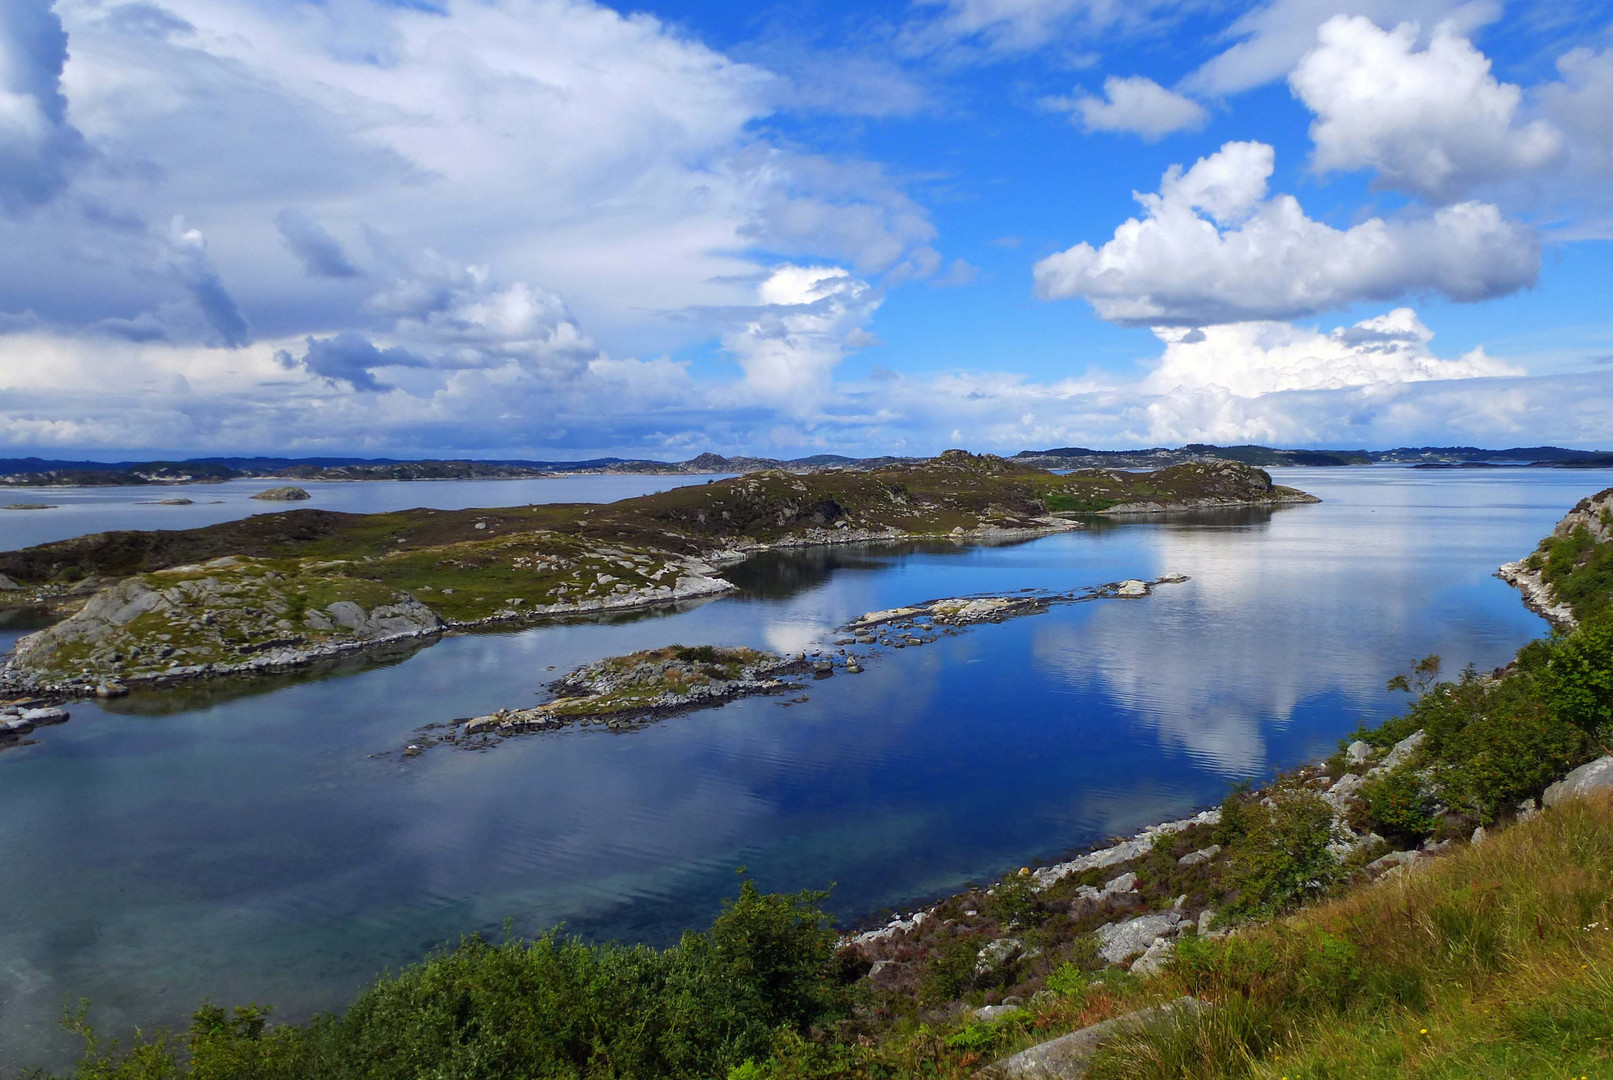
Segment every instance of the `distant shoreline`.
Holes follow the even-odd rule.
[[[543,479],[571,476],[713,476],[772,470],[804,474],[846,469],[860,471],[917,464],[924,458],[885,456],[858,458],[830,453],[786,460],[753,456],[726,456],[707,452],[682,462],[607,457],[574,461],[459,459],[402,459],[229,457],[158,461],[99,462],[29,458],[0,459],[0,487],[12,489],[189,485],[230,481],[306,482]],[[1281,448],[1258,445],[1228,446],[1189,444],[1181,447],[1112,450],[1066,447],[1022,451],[1011,458],[1015,463],[1051,469],[1110,468],[1151,470],[1189,462],[1225,461],[1258,467],[1337,467],[1386,464],[1433,468],[1523,467],[1586,468],[1613,467],[1613,451],[1585,450],[1552,446],[1495,449],[1461,446],[1396,448],[1385,450],[1326,450]]]

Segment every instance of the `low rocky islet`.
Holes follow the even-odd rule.
[[[1132,579],[1069,592],[946,598],[866,613],[842,627],[829,645],[786,656],[746,648],[673,645],[587,663],[548,685],[552,700],[530,708],[504,708],[493,713],[428,726],[417,731],[404,751],[411,758],[440,743],[483,750],[504,737],[593,725],[611,731],[632,730],[669,715],[720,705],[737,698],[803,689],[793,677],[829,678],[837,672],[860,675],[881,650],[924,646],[973,626],[1046,612],[1054,604],[1150,595],[1156,585],[1188,581],[1187,575],[1170,574],[1151,581]]]

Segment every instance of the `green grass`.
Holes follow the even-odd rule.
[[[1115,1045],[1102,1054],[1091,1075],[1132,1080],[1398,1077],[1436,1079],[1613,1076],[1613,871],[1613,800],[1577,800],[1445,859],[1220,942],[1184,941],[1176,969],[1163,980],[1212,1004],[1210,1011]]]
[[[1102,509],[1122,501],[1215,498],[1242,501],[1276,491],[1261,470],[1181,465],[1146,475],[1095,471],[1062,476],[990,456],[950,452],[930,461],[871,470],[796,475],[772,470],[707,484],[696,484],[605,505],[578,504],[449,511],[420,509],[364,515],[301,508],[192,530],[103,533],[0,554],[0,572],[25,585],[61,581],[66,571],[111,579],[231,555],[271,558],[361,559],[391,560],[399,555],[542,533],[578,539],[590,545],[602,543],[682,555],[705,553],[740,542],[766,543],[840,525],[866,530],[894,529],[913,535],[937,535],[983,525],[1028,526],[1051,509]]]

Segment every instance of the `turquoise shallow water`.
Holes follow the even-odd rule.
[[[1545,627],[1491,571],[1527,551],[1577,498],[1613,484],[1613,474],[1547,470],[1432,471],[1374,468],[1287,471],[1277,478],[1323,496],[1322,505],[1114,525],[1007,546],[846,548],[765,556],[734,571],[742,593],[675,611],[446,639],[405,657],[268,683],[75,706],[73,721],[0,758],[0,1071],[65,1062],[73,1044],[54,1026],[64,1004],[86,995],[98,1020],[112,1028],[180,1021],[200,1000],[272,1002],[287,1017],[340,1005],[378,971],[405,963],[466,930],[534,932],[560,921],[586,935],[663,942],[709,920],[742,864],[769,890],[836,885],[831,905],[847,919],[868,916],[1218,800],[1230,782],[1323,754],[1360,722],[1387,716],[1398,704],[1382,685],[1411,658],[1440,652],[1450,668],[1496,666]],[[596,657],[678,641],[807,648],[862,611],[946,595],[1079,586],[1171,572],[1193,576],[1144,600],[1084,603],[879,657],[866,674],[810,683],[805,705],[755,698],[626,734],[571,732],[514,739],[486,754],[440,749],[412,761],[367,756],[398,748],[420,724],[525,703],[555,674]]]

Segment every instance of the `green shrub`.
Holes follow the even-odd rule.
[[[1327,848],[1333,839],[1332,808],[1313,793],[1296,786],[1278,786],[1268,797],[1271,806],[1245,798],[1239,811],[1242,816],[1241,835],[1229,835],[1224,854],[1228,868],[1226,880],[1232,895],[1222,914],[1232,917],[1265,915],[1281,911],[1328,886],[1338,870]]]
[[[1367,780],[1361,788],[1360,797],[1366,809],[1367,821],[1370,828],[1400,846],[1415,844],[1432,833],[1435,824],[1433,799],[1422,776],[1408,765],[1402,765],[1388,772]]]
[[[1550,642],[1540,677],[1542,695],[1553,716],[1594,736],[1613,723],[1613,613],[1605,613],[1587,621],[1572,634]]]
[[[1004,926],[1030,926],[1038,922],[1041,911],[1031,875],[1015,874],[1005,878],[994,887],[986,901],[986,910],[991,917]]]
[[[203,1007],[182,1047],[164,1034],[140,1040],[126,1052],[102,1048],[80,1017],[73,1024],[85,1036],[86,1052],[75,1076],[81,1080],[452,1080],[541,1077],[708,1078],[769,1056],[781,1032],[803,1033],[843,1016],[849,1003],[835,960],[835,937],[820,906],[825,894],[763,895],[747,880],[705,934],[689,933],[670,950],[590,944],[549,935],[494,945],[474,937],[372,985],[341,1018],[322,1018],[304,1026],[267,1028],[265,1010]]]
[[[920,982],[920,996],[923,1001],[934,1004],[959,998],[973,986],[980,942],[973,937],[956,937],[944,942],[929,959]]]
[[[1220,806],[1220,817],[1213,834],[1214,843],[1226,848],[1233,846],[1249,832],[1259,808],[1251,792],[1251,785],[1247,780],[1234,784]]]
[[[1092,974],[1078,962],[1071,961],[1063,964],[1048,975],[1044,983],[1045,989],[1062,997],[1079,998],[1085,995],[1092,981]]]
[[[1588,529],[1581,526],[1565,536],[1548,538],[1542,542],[1537,553],[1543,580],[1551,585],[1559,600],[1569,604],[1578,618],[1584,621],[1613,610],[1613,543],[1596,543]]]
[[[978,1053],[988,1050],[1000,1040],[1002,1030],[995,1025],[972,1022],[944,1038],[944,1042],[951,1049],[961,1051],[972,1051]]]
[[[1524,799],[1536,796],[1548,785],[1588,757],[1593,750],[1589,738],[1579,728],[1552,715],[1542,702],[1491,700],[1491,708],[1448,741],[1435,768],[1435,787],[1442,802],[1487,825]],[[1491,697],[1503,699],[1510,695],[1498,693]]]

